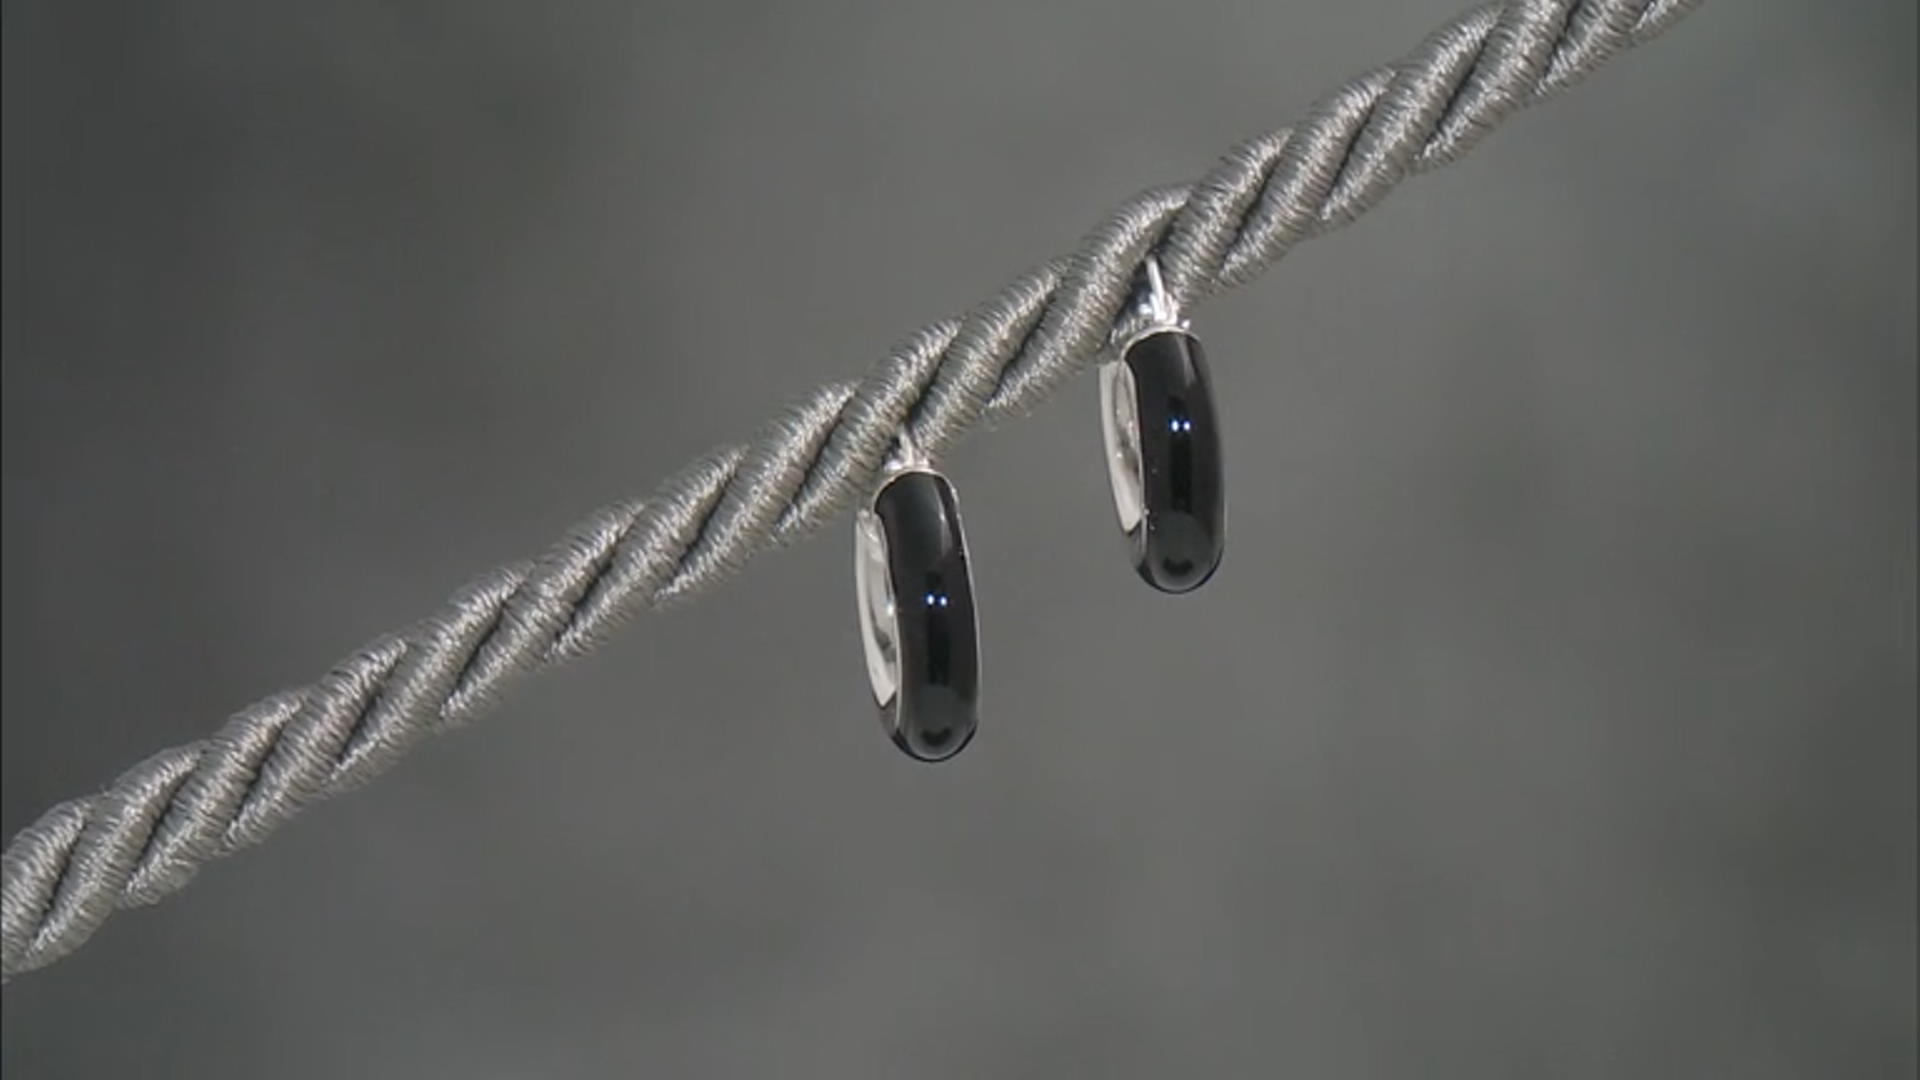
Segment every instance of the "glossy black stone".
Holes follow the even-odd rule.
[[[1134,381],[1140,444],[1144,518],[1132,533],[1136,567],[1142,578],[1159,590],[1183,594],[1204,584],[1220,564],[1224,548],[1224,489],[1220,434],[1203,350],[1195,337],[1175,329],[1152,333],[1129,346],[1124,357]]]
[[[930,762],[948,759],[965,747],[977,730],[978,644],[971,579],[957,504],[951,487],[943,477],[927,472],[906,472],[892,479],[878,494],[873,505],[886,537],[889,579],[894,593],[899,686],[893,700],[883,707],[882,720],[894,742],[911,757]]]

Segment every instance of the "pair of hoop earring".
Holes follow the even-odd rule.
[[[952,758],[970,742],[978,728],[979,643],[965,539],[953,486],[904,435],[855,523],[858,612],[867,672],[883,727],[898,747],[914,759],[934,763]],[[1220,435],[1204,352],[1164,289],[1157,261],[1147,259],[1128,331],[1099,370],[1101,425],[1116,515],[1140,577],[1162,593],[1188,593],[1208,581],[1221,560],[1224,544],[1224,500]]]

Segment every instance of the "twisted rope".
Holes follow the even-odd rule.
[[[14,836],[4,853],[0,959],[6,977],[49,964],[83,944],[116,907],[152,903],[184,886],[202,863],[262,840],[304,806],[370,780],[423,738],[473,717],[515,676],[582,653],[634,612],[688,597],[730,575],[757,552],[818,528],[867,488],[901,432],[936,456],[982,419],[1017,414],[1083,368],[1111,339],[1142,260],[1157,256],[1169,291],[1183,309],[1224,288],[1247,281],[1302,239],[1351,221],[1405,177],[1457,159],[1508,114],[1566,88],[1617,52],[1658,35],[1699,0],[1505,0],[1479,7],[1438,30],[1408,57],[1349,83],[1314,107],[1299,124],[1242,143],[1197,183],[1148,191],[1126,204],[1072,253],[1034,269],[964,316],[936,323],[909,338],[860,381],[827,384],[745,444],[724,446],[682,470],[647,500],[615,504],[590,517],[543,557],[486,574],[413,629],[369,643],[308,687],[274,695],[243,710],[207,739],[161,751],[125,772],[101,793],[60,803]]]

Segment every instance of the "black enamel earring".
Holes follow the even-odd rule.
[[[957,502],[951,486],[903,436],[899,453],[886,464],[872,500],[856,514],[856,583],[861,633],[870,683],[884,728],[900,749],[917,760],[935,762],[949,759],[966,746],[977,730],[979,655],[971,578]]]
[[[1118,358],[1102,365],[1099,375],[1103,433],[1115,508],[1141,577],[1156,590],[1183,594],[1204,584],[1219,565],[1224,549],[1224,493],[1220,436],[1204,353],[1165,291],[1157,261],[1147,258],[1132,330],[1116,347]]]

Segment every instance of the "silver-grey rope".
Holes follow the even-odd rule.
[[[828,384],[744,445],[723,446],[668,480],[652,497],[600,510],[540,559],[499,569],[466,587],[441,611],[408,630],[367,644],[311,686],[274,695],[241,711],[205,740],[164,750],[123,773],[103,792],[58,804],[12,838],[5,852],[0,932],[4,977],[43,966],[78,948],[117,907],[152,903],[182,887],[202,863],[264,839],[302,807],[371,779],[421,739],[475,716],[514,676],[582,653],[634,612],[690,596],[734,572],[757,552],[820,527],[867,487],[901,432],[936,456],[982,419],[1016,415],[1083,368],[1108,342],[1142,260],[1157,255],[1169,290],[1183,308],[1257,274],[1299,241],[1359,216],[1404,177],[1458,158],[1509,113],[1561,91],[1617,52],[1660,34],[1699,0],[1506,0],[1479,7],[1437,31],[1406,59],[1357,78],[1315,106],[1300,123],[1240,144],[1196,184],[1150,190],[1125,205],[1073,252],[1029,272],[968,314],[925,327],[859,381]]]

